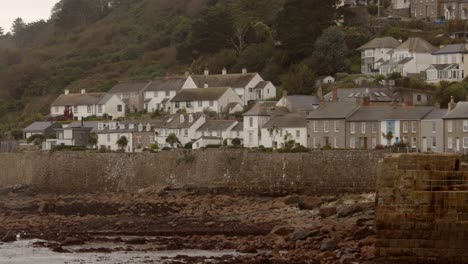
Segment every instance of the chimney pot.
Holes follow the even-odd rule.
[[[227,69],[225,68],[223,68],[222,73],[222,75],[227,75]]]
[[[242,70],[242,74],[247,74],[248,73],[247,68],[243,68]]]
[[[332,97],[332,101],[334,102],[338,101],[338,89],[336,81],[333,85]]]
[[[81,94],[85,94],[86,92],[86,90],[85,89],[81,89]]]
[[[65,89],[64,92],[65,95],[69,95],[69,90],[67,89]]]
[[[209,75],[209,70],[207,69],[204,70],[204,75],[207,76]]]

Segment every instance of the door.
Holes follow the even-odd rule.
[[[422,151],[425,152],[429,151],[428,150],[427,143],[427,138],[425,137],[423,137],[422,147]]]
[[[459,152],[460,152],[460,138],[456,138],[456,151]]]

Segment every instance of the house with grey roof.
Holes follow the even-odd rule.
[[[187,77],[179,76],[175,76],[171,77],[161,77],[153,79],[150,84],[146,88],[144,94],[144,109],[149,112],[161,111],[164,112],[170,112],[170,101],[182,88],[187,81]]]
[[[173,147],[184,147],[187,143],[192,143],[197,139],[197,130],[207,121],[205,114],[201,113],[189,113],[191,114],[183,113],[178,113],[172,114],[166,116],[156,124],[154,125],[155,137],[156,142],[160,149],[164,147],[172,147],[166,141],[169,135],[173,134],[176,136],[180,143],[179,145]]]
[[[80,93],[70,93],[69,90],[65,90],[65,93],[59,96],[51,105],[51,111],[50,116],[54,118],[59,117],[63,117],[75,120],[81,120],[84,118],[92,116],[99,116],[97,117],[107,116],[114,119],[126,116],[125,115],[125,103],[117,95],[101,93],[86,93],[86,90],[82,89]]]
[[[443,117],[444,123],[444,146],[445,152],[450,153],[468,154],[468,102],[464,101],[459,102],[455,104],[452,98],[452,102],[449,104],[449,108],[447,114]]]
[[[288,95],[287,92],[283,92],[283,96],[278,102],[275,106],[287,108],[289,112],[294,113],[301,113],[306,115],[315,110],[320,106],[320,99],[318,96],[310,95]]]
[[[55,129],[60,128],[62,128],[60,124],[56,122],[45,121],[43,122],[35,122],[23,129],[23,139],[27,139],[34,135],[41,135],[46,136],[51,134],[55,134]]]
[[[203,88],[212,87],[229,87],[233,89],[242,100],[243,105],[247,105],[250,101],[269,100],[276,98],[276,87],[270,82],[265,80],[257,73],[250,73],[244,68],[241,73],[232,73],[228,74],[226,69],[223,69],[222,74],[210,74],[209,70],[205,70],[203,75],[190,75],[184,85],[183,89]]]
[[[432,53],[433,57],[433,64],[428,67],[425,71],[425,77],[427,82],[432,83],[437,83],[441,81],[462,81],[465,77],[465,73],[468,69],[468,65],[465,61],[465,57],[468,53],[468,51],[465,44],[454,44],[450,45],[444,46]]]
[[[243,135],[244,137],[243,142],[245,147],[250,148],[254,148],[259,147],[261,141],[263,136],[261,132],[262,127],[272,118],[278,116],[282,116],[288,114],[289,112],[287,108],[282,106],[277,106],[277,102],[271,101],[264,101],[260,102],[256,102],[249,111],[243,114],[244,131]]]
[[[294,141],[295,144],[303,146],[308,148],[308,141],[307,124],[306,115],[299,113],[291,113],[281,116],[276,116],[272,117],[269,121],[262,126],[260,144],[267,148],[274,148],[272,149],[284,148],[287,141]]]
[[[308,146],[315,149],[327,146],[333,148],[347,148],[346,135],[346,120],[350,115],[356,111],[359,106],[354,102],[325,102],[316,110],[307,114],[307,121],[308,135],[311,135],[308,138]]]
[[[232,104],[242,107],[244,106],[242,100],[231,87],[209,87],[207,88],[183,89],[174,96],[171,100],[171,113],[173,114],[180,111],[184,111],[187,113],[198,113],[209,112],[222,113],[229,108],[235,109],[237,107]]]
[[[388,89],[384,87],[378,87],[376,88],[336,88],[335,92],[336,98],[334,98],[334,90],[324,95],[323,100],[327,102],[337,101],[342,102],[358,103],[362,101],[365,96],[369,96],[369,101],[371,105],[384,104],[391,104],[394,100],[393,92]]]
[[[89,137],[91,133],[97,132],[98,122],[82,122],[73,122],[69,124],[64,125],[60,128],[55,129],[56,136],[55,139],[48,139],[43,143],[42,150],[50,150],[57,146],[70,146],[87,147],[91,147],[89,144]]]
[[[123,149],[126,152],[141,152],[146,149],[151,149],[151,147],[155,142],[154,128],[159,121],[147,121],[141,120],[139,121],[106,122],[108,123],[99,122],[97,125],[97,133],[98,141],[97,146],[100,148],[104,148],[110,151],[117,151],[122,150],[122,148],[117,142],[123,137],[127,138],[128,143]]]
[[[387,145],[389,146],[400,143],[406,143],[408,147],[414,151],[420,150],[421,146],[421,121],[435,108],[429,107],[405,107],[383,106],[361,106],[351,115],[346,120],[346,137],[347,147],[353,149],[373,149],[380,145]]]
[[[145,99],[144,94],[147,87],[151,85],[151,81],[147,80],[141,81],[126,81],[120,82],[112,87],[108,94],[117,95],[125,104],[127,112],[139,112],[144,110],[144,103]]]
[[[357,49],[361,52],[361,72],[364,74],[374,74],[379,73],[379,68],[382,63],[386,60],[387,53],[391,50],[397,47],[401,44],[399,41],[392,37],[383,37],[379,38],[375,38],[370,41]]]
[[[443,117],[448,113],[448,109],[435,109],[432,111],[421,120],[421,152],[434,152],[439,153],[444,152],[444,124]]]
[[[208,145],[222,145],[226,140],[226,144],[230,145],[233,138],[231,137],[232,131],[239,123],[237,120],[207,120],[202,126],[197,129],[196,134],[196,139],[192,146],[193,149],[197,149],[205,147]]]
[[[409,38],[397,47],[387,52],[387,55],[384,62],[379,66],[380,74],[387,75],[394,73],[399,73],[403,76],[407,76],[418,75],[429,67],[433,62],[433,57],[432,53],[436,52],[438,49],[422,38]]]

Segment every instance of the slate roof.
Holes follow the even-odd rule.
[[[223,74],[215,75],[193,75],[191,76],[193,80],[198,87],[204,87],[205,84],[208,84],[209,87],[223,87],[242,88],[246,87],[258,73],[248,73],[244,74],[238,73],[240,74],[231,74],[221,75]]]
[[[153,79],[145,91],[177,91],[181,90],[187,79],[186,77],[181,76],[178,76],[174,77],[165,77],[157,78]]]
[[[380,48],[395,48],[401,44],[399,41],[392,37],[383,37],[379,38],[376,38],[370,41],[362,46],[357,49],[359,50],[371,49]]]
[[[126,82],[121,82],[115,85],[108,93],[111,94],[132,93],[139,93],[144,91],[150,83],[150,81],[124,81]]]
[[[197,120],[203,116],[203,114],[201,113],[195,113],[190,115],[194,116],[193,117],[193,122],[189,122],[189,115],[191,114],[184,114],[184,122],[180,123],[180,118],[181,114],[172,114],[167,116],[163,118],[159,124],[155,124],[155,128],[160,128],[177,129],[190,128]]]
[[[455,64],[433,64],[430,66],[432,66],[437,70],[443,70],[453,65],[457,65]]]
[[[361,107],[350,116],[346,121],[371,121],[394,120],[421,120],[435,108],[429,107],[403,107],[381,106],[369,106],[367,107]]]
[[[448,45],[441,48],[433,53],[433,55],[445,54],[462,53],[466,53],[467,51],[464,44],[451,44],[453,45]]]
[[[409,50],[410,52],[423,53],[432,53],[438,50],[438,49],[431,44],[425,40],[421,38],[408,38],[408,40],[402,43],[402,44],[395,48],[396,51],[401,50]]]
[[[69,94],[67,95],[63,94],[58,97],[52,104],[52,106],[66,106],[87,105],[92,105],[97,104],[103,99],[106,94],[104,93],[86,93],[84,94],[79,93],[75,94]]]
[[[99,100],[98,104],[104,104],[108,102],[114,95],[112,94],[106,94]]]
[[[236,120],[209,120],[203,124],[198,130],[199,131],[224,131],[226,130],[237,122]]]
[[[266,123],[263,126],[263,128],[270,128],[274,127],[281,128],[303,128],[307,127],[307,122],[305,116],[299,114],[293,113],[292,114],[288,114],[283,116],[278,116],[271,119]]]
[[[344,119],[350,115],[358,106],[356,103],[350,102],[327,102],[319,107],[318,109],[309,113],[306,119]]]
[[[272,82],[266,81],[262,81],[260,82],[259,82],[255,88],[256,89],[264,89],[267,85],[271,83]]]
[[[250,110],[243,114],[245,116],[264,116],[279,115],[283,115],[289,113],[288,109],[285,107],[280,107],[276,106],[277,102],[271,101],[266,101],[262,102],[256,102],[255,104]]]
[[[312,111],[316,109],[319,104],[320,106],[320,99],[318,96],[304,95],[292,95],[287,97],[287,100],[292,107],[297,111]]]
[[[22,132],[42,132],[55,124],[56,123],[48,122],[35,122],[31,124],[22,130],[24,131]]]
[[[243,131],[244,125],[244,123],[242,122],[238,122],[238,124],[231,130],[236,131]]]
[[[364,94],[368,91],[369,96],[371,102],[392,102],[392,93],[385,88],[338,88],[338,101],[343,102],[356,102],[356,98],[360,98],[364,96]],[[323,96],[325,101],[332,101],[333,92],[330,92]]]
[[[98,123],[100,122],[94,121],[86,121],[84,122],[83,123],[84,127],[91,128],[91,133],[96,132],[97,132],[98,128]],[[78,128],[82,127],[82,122],[80,121],[78,122],[73,122],[68,125],[67,128]]]
[[[448,112],[448,110],[446,109],[433,109],[429,114],[424,117],[424,120],[429,120],[442,119]]]
[[[177,102],[200,101],[212,101],[220,99],[230,88],[228,87],[212,87],[208,88],[204,88],[186,89],[180,91],[171,101],[173,102]]]
[[[455,108],[451,111],[447,113],[448,114],[444,116],[443,119],[468,119],[468,102],[458,102]]]

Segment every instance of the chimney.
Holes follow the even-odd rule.
[[[333,85],[332,96],[332,100],[333,102],[337,102],[338,100],[338,89],[336,81]]]
[[[67,89],[65,89],[64,93],[65,95],[69,95],[69,90]]]
[[[286,89],[285,91],[283,88],[282,94],[282,98],[287,98],[288,97],[288,93]]]
[[[243,68],[242,70],[242,74],[247,74],[248,73],[247,68]]]
[[[204,85],[204,88],[208,88],[209,86],[206,82]]]
[[[209,70],[206,68],[204,71],[204,75],[207,76],[209,75]]]
[[[85,94],[86,92],[86,90],[85,89],[81,89],[81,94]]]
[[[448,105],[448,110],[450,111],[454,110],[457,104],[455,103],[454,98],[455,97],[451,96],[451,100],[449,104]]]
[[[320,86],[317,91],[317,96],[321,102],[322,100],[323,102],[323,91],[322,86]]]
[[[222,75],[227,75],[227,69],[225,68],[223,68],[222,73]]]

